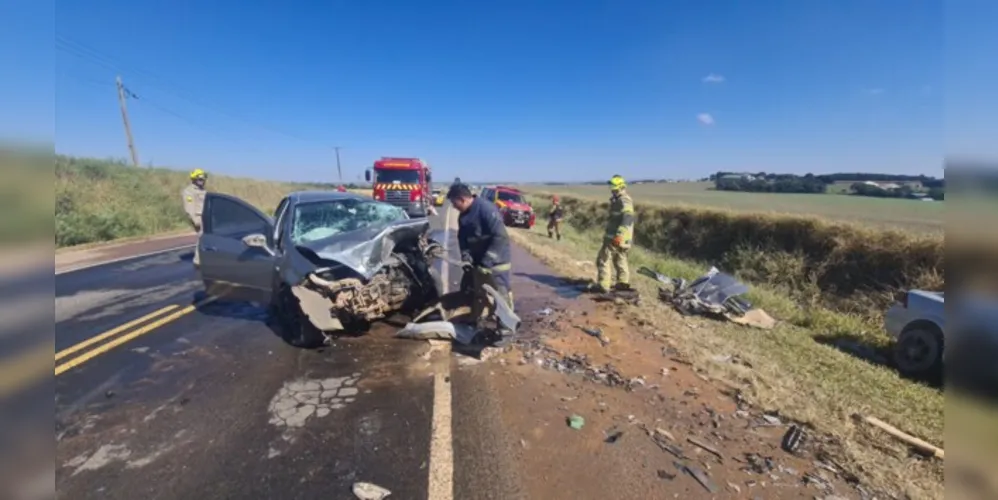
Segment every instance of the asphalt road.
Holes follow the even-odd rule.
[[[362,337],[339,340],[327,349],[303,350],[288,346],[269,324],[264,309],[249,303],[204,302],[191,262],[192,249],[183,248],[58,274],[55,279],[55,412],[57,497],[75,499],[352,498],[351,485],[361,481],[382,485],[399,499],[520,498],[516,466],[509,459],[495,400],[481,372],[452,369],[460,359],[447,345],[394,339],[395,326],[383,323]],[[433,218],[434,231],[456,257],[456,240],[441,216]],[[447,269],[447,280],[455,287],[460,271]]]

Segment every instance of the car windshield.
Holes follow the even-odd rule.
[[[524,200],[521,194],[519,193],[504,191],[498,191],[497,196],[499,201],[507,202],[520,203],[524,203]]]
[[[416,184],[420,183],[420,174],[418,170],[383,169],[385,170],[376,170],[376,183],[392,183],[396,182],[404,184]]]
[[[370,200],[349,198],[340,200],[299,204],[295,207],[291,238],[295,245],[304,244],[338,234],[357,230],[372,226],[386,224],[407,218],[403,209],[388,204]]]

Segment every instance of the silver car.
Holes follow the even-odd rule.
[[[272,218],[243,200],[224,194],[208,193],[203,210],[203,234],[199,237],[200,266],[199,271],[207,292],[224,300],[243,300],[268,305],[279,321],[288,342],[300,347],[317,347],[338,331],[363,329],[371,322],[401,311],[417,310],[439,299],[443,285],[434,264],[443,252],[442,246],[431,238],[429,218],[410,219],[401,208],[352,193],[325,191],[294,192],[282,200]]]

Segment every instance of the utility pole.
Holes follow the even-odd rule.
[[[127,140],[127,144],[130,151],[132,162],[135,167],[139,167],[139,161],[136,149],[134,144],[126,103],[126,91],[129,95],[130,92],[126,90],[122,83],[120,75],[116,77],[116,82],[120,108]]]
[[[335,146],[334,148],[336,155],[336,159],[338,175],[338,181],[342,183],[342,173],[340,161],[340,156],[339,152],[340,150],[340,146]]]

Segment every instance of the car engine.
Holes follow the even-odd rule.
[[[331,315],[345,324],[359,320],[369,322],[384,318],[396,312],[417,309],[439,298],[441,290],[437,272],[433,267],[434,262],[444,251],[439,243],[424,237],[412,243],[398,245],[378,272],[368,280],[353,276],[343,276],[333,268],[323,268],[309,274],[305,286],[319,293],[327,299]]]

